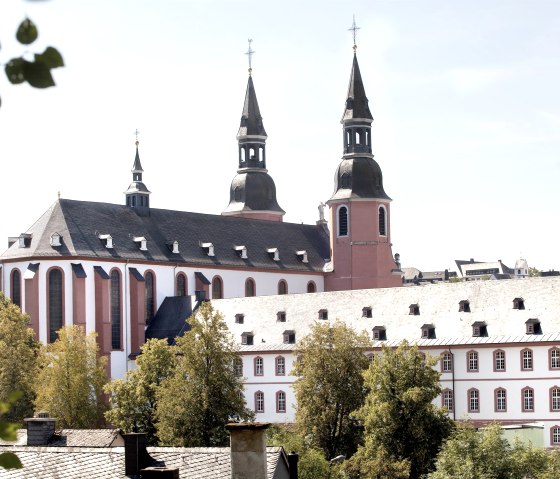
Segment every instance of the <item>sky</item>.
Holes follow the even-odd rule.
[[[374,118],[372,129],[373,153],[383,172],[385,190],[391,198],[391,233],[394,253],[400,253],[402,266],[430,270],[456,269],[454,259],[501,260],[511,268],[521,256],[539,270],[560,269],[560,2],[555,0],[457,0],[285,0],[276,2],[244,0],[21,0],[0,2],[0,64],[14,57],[39,52],[51,44],[61,52],[66,66],[53,71],[56,87],[43,90],[11,84],[0,72],[0,205],[0,250],[9,237],[25,232],[60,195],[64,198],[123,204],[135,153],[135,130],[139,130],[140,156],[153,207],[220,214],[228,205],[230,184],[237,169],[237,134],[247,82],[247,39],[253,39],[253,79],[267,135],[267,167],[276,184],[278,201],[286,213],[283,221],[313,223],[318,219],[318,204],[327,201],[333,192],[334,174],[342,155],[342,117],[352,61],[352,16],[356,17],[358,61]],[[37,25],[40,38],[25,51],[13,38],[18,25],[27,16]]]

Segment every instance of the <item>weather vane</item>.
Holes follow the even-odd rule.
[[[135,131],[136,142],[135,140],[136,147],[137,146],[139,145],[139,141],[138,138],[139,132],[137,128]]]
[[[253,41],[252,39],[248,39],[248,49],[246,53],[245,53],[248,57],[249,65],[249,69],[248,70],[250,76],[252,72],[252,56],[255,52],[256,51],[252,50],[251,45]]]
[[[356,51],[357,49],[356,39],[357,35],[357,30],[359,30],[361,28],[357,26],[355,20],[355,15],[353,15],[353,22],[352,27],[347,30],[352,31],[353,37],[353,50]]]

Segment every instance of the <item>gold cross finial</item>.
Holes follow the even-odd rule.
[[[357,26],[355,21],[355,17],[353,14],[353,22],[352,27],[347,30],[352,31],[353,35],[353,47],[354,53],[357,49],[357,45],[356,43],[357,31],[361,28]]]
[[[246,53],[244,53],[248,56],[249,66],[248,72],[250,77],[252,73],[252,56],[255,52],[256,51],[252,50],[251,45],[253,41],[252,39],[248,39],[248,49]]]
[[[136,147],[137,146],[139,145],[139,141],[138,138],[139,132],[137,128],[135,131],[136,142],[135,140]]]

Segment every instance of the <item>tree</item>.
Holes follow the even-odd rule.
[[[360,439],[360,430],[359,425],[351,413],[362,406],[365,396],[364,383],[362,373],[368,368],[368,361],[365,352],[370,345],[369,339],[365,333],[359,334],[342,322],[338,321],[333,324],[325,324],[315,323],[308,335],[302,339],[295,351],[298,359],[291,374],[298,376],[293,386],[297,400],[296,421],[302,435],[310,438],[311,446],[321,449],[328,460],[342,454],[348,456],[354,453]]]
[[[37,88],[47,88],[55,85],[51,72],[52,69],[64,66],[64,62],[62,56],[54,47],[48,46],[43,53],[35,53],[32,60],[28,51],[23,52],[22,55],[13,58],[6,62],[5,67],[5,72],[8,79],[12,84],[20,84],[26,82],[31,86]],[[15,36],[18,42],[25,47],[33,43],[38,37],[38,30],[36,26],[29,18],[25,18],[20,24],[16,32]]]
[[[35,379],[37,370],[37,358],[39,343],[33,339],[33,330],[28,327],[29,317],[21,313],[20,309],[0,293],[0,402],[6,403],[17,391],[19,399],[11,403],[9,408],[3,414],[6,421],[20,422],[26,417],[33,417],[34,388],[33,383]]]
[[[200,308],[188,321],[191,327],[184,336],[177,339],[177,365],[171,377],[163,382],[156,395],[158,406],[156,414],[157,422],[157,434],[164,445],[196,447],[223,446],[228,444],[229,436],[224,427],[227,422],[253,419],[253,413],[246,408],[243,396],[243,386],[240,378],[235,375],[233,362],[237,355],[233,341],[222,315],[214,311],[210,302],[205,302]]]
[[[395,470],[400,471],[398,477],[419,478],[433,469],[436,454],[445,438],[451,433],[452,422],[444,411],[436,407],[432,402],[440,393],[439,373],[432,367],[437,363],[437,359],[420,353],[417,348],[404,341],[397,348],[383,347],[382,354],[378,356],[365,374],[365,384],[369,391],[364,405],[356,414],[363,422],[365,430],[365,444],[360,447],[351,465],[352,469],[360,472],[362,476],[376,478],[388,477],[378,469],[381,464],[385,470],[389,461]],[[380,454],[386,460],[380,461]],[[408,467],[408,474],[402,469]]]
[[[128,433],[134,431],[146,433],[148,445],[157,445],[159,441],[156,434],[155,419],[157,408],[157,391],[163,381],[171,375],[175,367],[176,361],[176,348],[167,344],[167,340],[150,339],[142,347],[141,353],[136,360],[136,369],[128,372],[126,380],[118,379],[112,381],[106,385],[105,390],[110,396],[111,409],[105,413],[106,420]]]
[[[17,432],[18,424],[12,423],[5,418],[6,414],[9,412],[10,408],[20,397],[20,393],[13,393],[9,395],[7,402],[0,402],[0,439],[6,441],[15,441],[17,438]],[[9,452],[0,453],[0,468],[11,469],[18,469],[22,468],[22,464],[16,454]]]
[[[540,277],[541,273],[536,267],[529,267],[528,273],[529,277]]]
[[[94,332],[86,335],[83,327],[73,325],[63,328],[58,333],[59,337],[54,343],[44,346],[39,357],[40,371],[36,380],[36,394],[35,407],[39,410],[48,411],[51,416],[58,419],[58,423],[61,427],[80,428],[93,428],[98,427],[104,423],[103,414],[108,406],[103,397],[103,387],[107,381],[106,370],[106,358],[100,356]]]

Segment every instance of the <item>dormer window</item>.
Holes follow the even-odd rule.
[[[247,250],[246,246],[242,245],[238,245],[240,246],[234,246],[234,249],[240,258],[245,259],[247,259]]]
[[[50,245],[53,247],[58,247],[62,245],[62,236],[56,232],[52,234],[50,238]]]
[[[277,321],[280,322],[286,322],[286,312],[284,311],[280,311],[278,312],[277,313]]]
[[[251,332],[243,332],[241,336],[241,343],[244,345],[253,345],[254,343],[254,334]]]
[[[328,318],[328,310],[326,309],[322,309],[318,311],[318,319],[323,320],[327,320]]]
[[[235,323],[238,324],[244,324],[244,314],[236,314],[235,317]]]
[[[133,237],[133,241],[138,244],[140,250],[143,251],[147,251],[147,241],[145,237],[141,236],[142,237]]]
[[[302,250],[300,251],[296,251],[296,254],[299,260],[303,263],[308,263],[308,255],[306,250]]]
[[[386,328],[383,326],[375,326],[372,331],[373,331],[373,340],[381,341],[385,341],[387,339],[386,332]]]
[[[113,247],[113,239],[111,235],[109,234],[99,234],[98,237],[104,244],[107,249],[112,249]]]
[[[267,252],[271,258],[272,259],[275,261],[279,261],[280,260],[278,248],[269,248],[268,247]]]
[[[524,310],[525,309],[524,300],[523,298],[515,298],[513,301],[513,309],[522,310]]]
[[[487,337],[488,335],[487,330],[487,326],[486,322],[481,321],[477,321],[472,324],[472,336],[475,337]]]
[[[167,243],[167,245],[170,251],[174,254],[178,254],[179,252],[179,245],[178,241],[175,241]]]
[[[207,255],[208,256],[212,257],[215,255],[214,252],[214,247],[213,243],[209,242],[204,242],[200,243],[201,248],[204,250]]]
[[[526,334],[533,335],[542,334],[541,324],[540,323],[539,319],[533,318],[531,319],[530,319],[525,322],[526,326]]]
[[[295,344],[296,340],[296,335],[294,330],[287,330],[283,332],[283,343],[286,344]]]
[[[470,304],[468,300],[463,300],[459,302],[459,312],[471,312],[470,308]]]
[[[21,234],[18,239],[20,248],[26,248],[30,247],[31,243],[32,235],[30,234]]]
[[[420,315],[420,311],[419,306],[418,304],[411,304],[409,307],[409,315]]]
[[[436,339],[435,328],[436,327],[432,324],[423,324],[421,328],[421,338],[424,339]]]
[[[372,318],[372,308],[368,306],[369,307],[364,307],[362,310],[362,317],[367,318]]]

